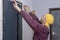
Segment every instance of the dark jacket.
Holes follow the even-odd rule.
[[[36,15],[31,12],[29,13],[32,18],[36,21],[41,24],[40,20],[38,19]]]
[[[36,21],[28,14],[24,11],[21,10],[20,13],[22,16],[30,26],[33,30],[34,32],[33,40],[47,40],[49,32],[48,28],[44,25],[41,24]]]

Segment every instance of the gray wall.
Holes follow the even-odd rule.
[[[3,28],[2,21],[2,0],[0,0],[0,40],[2,40],[2,26]]]

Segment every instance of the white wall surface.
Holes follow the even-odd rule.
[[[33,0],[16,0],[22,2],[24,6],[25,5],[28,5],[30,8],[30,10],[33,10]]]
[[[2,31],[3,33],[2,28],[3,28],[2,21],[2,0],[0,0],[0,40],[2,40]]]
[[[36,14],[39,18],[43,16],[45,14],[49,12],[49,8],[60,8],[60,0],[35,0],[33,1],[34,5],[33,4],[34,8],[33,6],[34,10],[36,10],[37,14]]]

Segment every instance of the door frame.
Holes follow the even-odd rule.
[[[7,26],[6,26],[6,22],[5,21],[6,19],[5,18],[6,15],[5,14],[6,14],[6,10],[5,9],[6,9],[6,7],[8,8],[7,6],[7,1],[8,1],[9,7],[11,8],[10,6],[13,6],[11,5],[12,3],[10,0],[3,0],[2,2],[3,2],[3,37],[2,40],[8,40],[9,39],[9,40],[13,40],[16,39],[16,40],[22,40],[22,17],[19,14],[17,14],[18,12],[13,7],[14,11],[16,11],[16,12],[13,12],[14,15],[16,15],[16,16],[14,16],[14,19],[16,17],[16,21],[15,22],[16,22],[16,24],[13,23],[14,25],[11,25],[11,28],[10,29],[8,29],[10,27],[8,26],[8,28],[7,28]],[[17,1],[18,2],[18,6],[21,7],[22,10],[22,3]],[[21,18],[20,18],[21,20],[20,21],[18,20],[20,16]],[[11,23],[7,23],[7,24],[11,24]],[[19,32],[19,29],[20,29],[20,32]],[[12,30],[13,32],[10,31]],[[11,17],[11,15],[9,17]],[[11,34],[12,36],[10,36]],[[18,25],[21,24],[21,25]],[[16,33],[16,36],[15,36]],[[19,23],[19,22],[21,22]],[[15,26],[15,25],[17,25]],[[21,26],[19,27],[19,26]],[[11,28],[13,28],[11,29]],[[13,30],[13,29],[15,29]],[[15,33],[13,34],[13,33]],[[19,33],[21,33],[19,34]],[[19,38],[19,37],[21,37]],[[20,5],[21,5],[21,6]],[[6,6],[6,7],[5,6]],[[10,11],[9,11],[10,12]],[[10,14],[10,13],[9,13]],[[8,18],[7,18],[8,19]],[[19,22],[18,22],[19,21]],[[6,29],[7,29],[7,30]],[[10,32],[11,32],[11,33]],[[6,35],[7,35],[7,36]]]
[[[60,10],[60,8],[49,8],[49,13],[52,14],[51,11],[53,11]],[[53,25],[50,25],[50,40],[52,40],[52,27],[51,26]]]

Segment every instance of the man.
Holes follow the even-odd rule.
[[[34,32],[33,40],[47,40],[49,32],[49,29],[48,29],[51,23],[52,25],[54,21],[54,17],[50,14],[47,14],[44,16],[43,17],[41,20],[42,24],[39,23],[30,16],[32,15],[30,15],[25,11],[24,11],[20,8],[18,6],[15,0],[14,1],[13,5],[14,7],[22,16],[30,26],[33,30]]]

